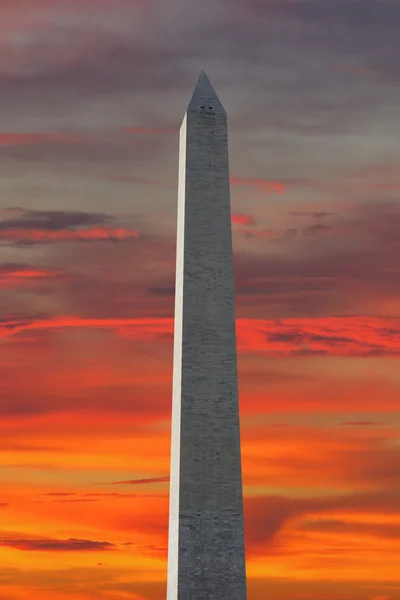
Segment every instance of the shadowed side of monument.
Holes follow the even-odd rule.
[[[168,600],[246,600],[246,588],[242,487],[233,279],[227,124],[226,113],[206,75],[202,72],[182,123],[180,142],[174,355],[173,405],[171,451],[170,510],[168,563]]]

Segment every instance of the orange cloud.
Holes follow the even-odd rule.
[[[289,426],[285,427],[273,427],[266,425],[260,426],[248,426],[242,433],[244,466],[245,472],[244,482],[251,494],[252,487],[262,485],[269,486],[304,490],[308,488],[323,490],[325,494],[333,493],[338,489],[349,489],[363,491],[381,487],[394,490],[397,484],[396,473],[400,458],[400,453],[394,444],[400,432],[398,428],[356,432],[348,432],[339,427],[322,427],[318,428]]]

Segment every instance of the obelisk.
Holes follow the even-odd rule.
[[[246,600],[246,581],[237,367],[233,279],[227,123],[227,115],[207,76],[202,72],[186,112],[180,132],[174,350],[173,395],[172,419],[167,600]]]

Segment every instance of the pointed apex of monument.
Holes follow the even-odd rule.
[[[225,113],[223,106],[218,97],[211,83],[204,70],[202,70],[190,102],[188,107],[188,111],[206,110],[207,112],[211,110],[215,112]]]
[[[197,85],[203,85],[208,86],[212,88],[212,87],[211,83],[204,70],[202,70],[199,77]]]

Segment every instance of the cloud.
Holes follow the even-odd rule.
[[[335,356],[397,356],[400,352],[400,324],[398,319],[383,318],[368,316],[344,316],[338,317],[269,320],[253,319],[237,319],[237,334],[238,350],[245,353],[253,352],[276,356],[330,355]],[[173,320],[169,318],[147,318],[142,319],[128,318],[81,318],[70,316],[42,319],[21,319],[11,317],[3,320],[0,326],[0,337],[6,338],[27,331],[60,331],[64,329],[102,329],[114,331],[124,338],[151,341],[171,338],[173,334]]]
[[[0,221],[0,231],[25,229],[57,231],[73,227],[77,227],[93,225],[106,224],[114,220],[114,217],[101,213],[93,213],[81,211],[70,211],[28,210],[17,208],[10,208],[5,210],[11,215],[18,215]]]
[[[303,2],[281,2],[274,0],[266,4],[259,0],[251,0],[246,7],[248,13],[260,20],[260,26],[265,20],[274,18],[283,26],[285,22],[291,23],[293,27],[298,28],[303,50],[306,43],[310,46],[320,43],[321,52],[343,57],[345,62],[349,55],[352,59],[352,70],[363,71],[384,70],[394,75],[394,62],[389,53],[393,48],[396,29],[400,21],[400,9],[396,2],[381,2],[374,0],[365,0],[363,13],[361,16],[356,4],[342,0],[310,0]],[[380,42],[380,48],[378,53],[374,55],[371,47]],[[333,46],[340,32],[341,48]]]
[[[97,500],[95,499],[76,498],[74,499],[65,499],[53,500],[54,503],[68,504],[69,503],[86,503],[97,502]]]
[[[322,318],[352,314],[376,315],[385,314],[388,306],[393,306],[389,314],[396,314],[395,305],[400,292],[398,266],[400,246],[396,241],[397,211],[396,206],[383,204],[379,207],[360,205],[332,218],[333,231],[308,236],[292,232],[290,227],[286,230],[264,231],[261,226],[237,226],[234,242],[235,289],[238,317],[269,321],[292,318]],[[133,242],[128,269],[124,244],[90,244],[70,243],[58,244],[57,253],[41,260],[33,269],[41,272],[60,273],[60,279],[54,279],[53,296],[57,296],[65,307],[78,318],[144,318],[173,317],[175,241],[172,235],[147,234],[145,228]],[[56,229],[54,239],[104,239],[111,235],[110,230],[119,228],[110,223],[86,226],[72,224],[63,228],[61,236]],[[7,302],[3,301],[2,313],[10,312],[7,306],[16,302],[16,314],[27,315],[32,311],[42,312],[40,297],[36,295],[27,303],[23,296],[8,293]],[[14,279],[0,277],[3,287],[20,286],[51,293],[45,279],[20,281],[16,274]],[[8,215],[1,223],[26,219],[28,227],[25,231],[32,231],[39,218],[21,213]],[[63,223],[60,216],[44,215],[42,219],[50,233]],[[125,328],[125,337],[137,335],[133,328]],[[124,226],[123,230],[133,236],[137,229]],[[72,265],[79,265],[79,276],[74,274]],[[170,329],[156,336],[173,335]],[[75,222],[70,215],[68,223],[81,222],[77,215]],[[21,233],[21,241],[30,234]],[[269,325],[273,334],[277,325]],[[302,324],[293,321],[294,329]],[[37,239],[48,240],[46,234]],[[252,241],[247,244],[243,237]]]
[[[87,493],[83,495],[88,496],[99,498],[107,498],[109,497],[123,500],[133,498],[159,498],[161,494],[147,494],[127,493],[106,492],[102,493]],[[113,484],[117,484],[118,482],[113,482]]]
[[[92,134],[83,133],[67,136],[64,141],[64,134],[40,134],[20,136],[8,136],[0,146],[0,155],[8,178],[12,165],[19,164],[25,165],[34,164],[38,169],[41,164],[51,164],[53,170],[65,170],[82,179],[82,164],[91,168],[86,170],[85,177],[91,181],[90,189],[95,184],[97,178],[105,179],[105,175],[110,174],[106,179],[112,183],[114,174],[118,179],[121,167],[125,168],[128,173],[134,163],[142,162],[146,159],[155,159],[169,144],[168,137],[163,135],[136,135],[124,133],[117,128],[102,128],[91,126],[97,132]],[[82,122],[81,129],[86,126]],[[141,114],[138,118],[143,121]]]
[[[260,196],[276,193],[277,194],[281,194],[285,192],[287,188],[287,184],[282,182],[258,178],[241,177],[237,176],[230,176],[230,182],[233,187],[246,187],[254,189]]]
[[[140,126],[133,127],[127,127],[120,130],[124,133],[132,135],[152,135],[177,134],[179,130],[164,128],[152,128]]]
[[[246,239],[259,238],[273,238],[277,235],[273,230],[256,228],[253,226],[249,227],[240,227],[235,229],[233,233],[235,234],[239,234],[243,235]]]
[[[363,15],[359,15],[358,7],[348,3],[344,0],[326,0],[322,3],[317,0],[309,0],[297,2],[279,2],[279,0],[272,0],[269,6],[263,4],[261,0],[250,0],[249,9],[254,9],[258,15],[263,12],[267,15],[271,6],[273,11],[278,11],[286,16],[315,25],[329,22],[332,26],[343,25],[347,23],[351,24],[351,31],[358,33],[364,33],[365,27],[370,34],[374,29],[385,30],[392,34],[400,17],[400,10],[397,4],[393,2],[380,3],[375,0],[365,0]]]
[[[4,539],[0,540],[0,546],[13,548],[25,551],[40,551],[59,552],[82,551],[107,551],[115,549],[115,545],[108,542],[101,542],[74,538],[70,538],[66,540],[46,539]]]
[[[337,534],[357,534],[362,536],[400,540],[400,526],[393,523],[379,523],[346,521],[339,519],[322,519],[307,519],[298,525],[298,530],[302,531],[319,532],[323,532]]]
[[[154,340],[159,337],[163,337],[166,333],[172,335],[173,331],[173,322],[170,318],[166,319],[160,319],[146,318],[148,319],[122,318],[82,318],[70,316],[56,317],[48,319],[35,319],[29,320],[15,319],[3,320],[1,324],[0,336],[30,330],[55,330],[83,328],[94,329],[107,329],[118,333],[123,336],[131,338]]]
[[[358,76],[369,76],[374,74],[373,70],[367,67],[359,65],[344,64],[342,65],[338,65],[334,68],[338,71]]]
[[[320,219],[335,216],[336,213],[324,211],[289,211],[288,214],[292,216],[307,217],[311,217],[316,219]]]
[[[118,0],[118,4],[123,16],[116,16],[115,8],[103,0],[95,4],[86,0],[82,3],[61,1],[51,7],[48,2],[39,2],[33,7],[24,0],[20,0],[17,6],[2,9],[4,16],[2,20],[4,45],[9,51],[8,61],[0,62],[0,72],[5,76],[23,77],[30,78],[53,69],[58,66],[60,70],[66,71],[73,65],[78,65],[85,59],[85,55],[92,53],[98,58],[102,57],[101,38],[113,46],[118,45],[118,40],[128,36],[128,22],[135,40],[143,26],[141,17],[144,12],[140,2],[129,2],[125,0]],[[17,45],[21,37],[26,43]],[[95,9],[97,19],[91,18]],[[58,36],[56,43],[53,36],[56,32]],[[20,49],[19,53],[14,52],[17,47]]]
[[[244,486],[250,496],[260,485],[261,480],[269,488],[284,490],[281,495],[295,496],[294,490],[310,500],[323,496],[345,495],[345,491],[370,494],[362,498],[372,499],[371,494],[382,493],[382,499],[386,494],[398,496],[400,492],[396,475],[400,465],[400,452],[397,446],[398,429],[386,427],[374,429],[354,430],[332,427],[301,427],[293,425],[281,428],[265,425],[253,425],[243,431]],[[317,414],[327,410],[327,415],[333,411],[342,412],[357,410],[358,394],[347,388],[342,402],[341,384],[322,379],[319,386],[306,385],[300,393],[295,390],[295,386],[286,386],[280,396],[277,386],[271,389],[270,396],[274,398],[274,403],[280,403],[281,398],[290,395],[293,401],[290,420],[295,420],[293,413],[308,413],[307,401],[314,396],[316,400],[309,413]],[[374,390],[371,394],[373,402],[380,399],[379,407],[375,404],[374,412],[385,411],[380,397]],[[245,404],[251,395],[245,387],[245,393],[240,395]],[[390,511],[388,506],[383,509],[371,509],[370,514]],[[269,392],[264,392],[263,397],[265,402]],[[394,386],[393,400],[396,396],[396,386]],[[277,412],[283,413],[283,407],[279,407]],[[364,386],[366,391],[372,382]],[[331,393],[325,390],[334,387]]]
[[[152,295],[164,297],[166,296],[169,297],[174,297],[175,293],[175,287],[150,287],[152,288],[147,288],[147,292]]]
[[[45,496],[58,497],[64,497],[77,495],[75,493],[67,492],[48,492],[48,493],[41,494]]]
[[[3,251],[7,264],[16,264],[29,235],[38,239],[23,273],[11,270],[0,279],[9,289],[0,301],[5,318],[2,344],[1,395],[2,412],[20,416],[24,440],[31,427],[46,440],[53,430],[74,448],[78,443],[82,461],[92,461],[93,440],[87,440],[89,457],[83,448],[82,425],[98,439],[109,424],[139,432],[145,411],[149,422],[170,417],[170,373],[172,324],[158,321],[173,315],[175,241],[172,232],[176,204],[174,167],[178,143],[171,131],[178,125],[197,73],[204,65],[226,104],[231,121],[232,170],[248,176],[232,182],[234,198],[259,196],[258,205],[237,203],[236,212],[256,215],[257,225],[236,223],[235,251],[238,327],[242,365],[258,364],[258,389],[250,374],[244,387],[244,412],[319,412],[350,424],[339,428],[345,445],[355,436],[391,437],[393,433],[361,424],[366,405],[374,412],[388,410],[388,389],[394,412],[396,400],[394,357],[398,351],[398,323],[380,317],[397,314],[400,295],[398,223],[391,218],[354,211],[344,204],[360,196],[377,203],[397,189],[394,177],[381,187],[368,187],[369,175],[356,176],[353,165],[395,152],[398,81],[396,8],[365,0],[365,8],[341,0],[204,2],[108,0],[18,0],[0,3],[0,101],[8,130],[0,147],[4,201],[31,207],[63,206],[98,211],[130,211],[134,202],[153,217],[154,230],[169,227],[169,240],[136,238],[133,244],[54,243],[79,229],[81,236],[101,237],[112,229],[136,230],[136,226],[114,221],[74,223],[53,229],[48,224],[16,227]],[[382,487],[393,481],[400,465],[391,456],[351,446],[355,453],[326,453],[318,466],[317,459],[325,446],[310,434],[284,441],[277,438],[271,452],[254,447],[254,460],[265,458],[264,471],[258,473],[258,485],[270,485],[271,463],[278,462],[271,479],[276,487],[297,485],[300,497],[271,498],[249,523],[249,536],[268,544],[272,560],[252,562],[252,573],[265,577],[265,563],[270,567],[269,588],[254,577],[249,583],[254,598],[366,598],[399,594],[378,587],[367,591],[363,581],[354,582],[354,552],[349,561],[338,553],[323,558],[329,543],[340,535],[356,543],[359,533],[324,533],[327,542],[310,550],[310,538],[319,534],[297,530],[303,520],[330,519],[352,520],[335,508],[311,504],[312,484],[324,478],[329,489],[370,485],[368,477]],[[125,573],[126,554],[120,572],[84,567],[78,552],[76,568],[46,570],[47,555],[36,557],[45,568],[2,573],[15,584],[16,593],[63,598],[73,594],[115,598],[132,592],[161,599],[164,588],[134,583],[131,578],[146,578],[147,560]],[[93,530],[106,521],[109,500],[111,525],[116,516],[111,497],[85,506],[57,503],[38,506],[65,521],[87,512]],[[290,358],[276,376],[265,370],[265,353],[270,354],[273,367],[300,351],[305,356],[385,356],[386,360],[341,360],[333,358],[301,360]],[[375,544],[377,565],[357,557],[364,577],[387,578],[386,557]],[[161,186],[168,168],[174,183],[159,192],[148,185],[159,172]],[[388,504],[358,498],[354,513],[361,506],[387,513]],[[301,207],[313,213],[289,222],[287,211]],[[71,464],[75,459],[50,450],[51,461]],[[331,231],[321,229],[305,234],[316,222],[333,226]],[[45,468],[32,470],[32,477],[54,477]],[[303,463],[280,456],[288,447]],[[45,501],[77,499],[81,496],[48,496]],[[55,273],[72,273],[61,287]],[[156,511],[144,500],[150,524]],[[47,128],[72,137],[57,139]],[[130,528],[137,526],[137,517],[130,511]],[[13,595],[3,580],[5,599]],[[153,539],[139,542],[150,551]],[[17,510],[28,500],[16,498]],[[166,472],[160,462],[154,475]],[[157,163],[159,147],[166,159]],[[130,476],[121,470],[114,479]],[[296,383],[295,368],[303,378]]]
[[[94,140],[92,135],[81,133],[74,133],[41,132],[34,133],[0,132],[0,146],[32,145],[43,144],[77,144]]]
[[[49,281],[65,281],[70,280],[73,278],[65,273],[55,270],[39,268],[33,265],[13,263],[4,263],[0,265],[0,288],[3,289],[11,288],[15,286],[31,286],[32,284]]]
[[[375,182],[377,183],[367,184],[366,188],[367,186],[370,190],[371,188],[377,190],[385,191],[396,192],[400,190],[400,183],[390,182]]]
[[[41,230],[39,229],[35,230],[11,229],[0,231],[0,241],[21,245],[28,245],[71,242],[91,242],[106,241],[117,242],[139,237],[139,233],[135,230],[127,230],[123,228],[91,227],[93,228],[79,229],[72,231],[65,230],[55,231]]]
[[[370,421],[348,421],[340,423],[342,426],[361,427],[372,427],[381,425],[381,423],[380,422]]]
[[[100,213],[91,213],[80,211],[47,211],[15,209],[8,209],[8,213],[18,215],[0,221],[0,242],[22,245],[28,245],[52,243],[75,242],[120,241],[138,237],[139,233],[135,230],[128,230],[124,228],[106,225],[116,218]]]
[[[243,302],[248,315],[266,313],[279,317],[290,316],[313,316],[354,312],[354,298],[357,297],[357,312],[362,313],[385,313],[391,303],[394,308],[390,314],[397,314],[395,307],[396,299],[400,293],[400,281],[398,275],[398,265],[400,258],[400,239],[398,234],[400,221],[399,208],[395,202],[349,204],[330,219],[329,226],[319,223],[300,228],[275,229],[273,235],[264,239],[254,238],[252,245],[234,254],[235,282],[239,311]]]
[[[233,224],[244,225],[253,225],[256,223],[255,219],[251,215],[247,215],[242,213],[235,213],[237,214],[232,214],[231,219]]]
[[[167,88],[172,97],[177,89],[190,89],[196,72],[211,61],[222,91],[236,109],[235,120],[245,126],[260,129],[260,123],[276,129],[331,132],[346,131],[347,123],[374,118],[376,109],[388,107],[394,90],[365,91],[362,80],[359,87],[348,85],[347,74],[335,71],[334,65],[351,63],[356,68],[372,68],[383,78],[387,72],[392,80],[397,78],[394,60],[396,41],[394,22],[398,22],[398,10],[373,0],[366,0],[370,26],[361,28],[357,16],[358,11],[340,0],[339,15],[332,8],[332,0],[303,2],[262,2],[254,0],[245,5],[240,1],[215,3],[206,0],[207,8],[202,10],[194,3],[175,0],[166,7],[160,0],[146,3],[118,0],[118,10],[112,10],[109,3],[100,3],[93,18],[94,4],[81,9],[75,4],[58,3],[45,9],[25,5],[23,20],[15,9],[9,9],[3,36],[4,58],[0,63],[0,76],[3,82],[2,95],[15,116],[21,113],[21,104],[41,106],[45,89],[46,98],[77,114],[93,119],[90,101],[94,97],[111,99],[112,119],[118,118],[122,107],[125,121],[131,105],[120,100],[122,94],[147,96],[163,92],[156,111],[161,112]],[[247,100],[233,98],[230,81],[243,80]],[[167,105],[173,121],[179,119],[185,104],[179,105],[174,98]],[[278,149],[285,152],[286,140],[281,140]],[[354,35],[345,18],[350,13]],[[381,11],[390,16],[382,20]],[[373,29],[371,15],[376,15]],[[205,35],[210,44],[204,45]],[[295,105],[289,100],[296,96]],[[337,44],[339,34],[343,43]],[[71,94],[59,93],[67,89]],[[240,61],[231,60],[240,55]],[[374,113],[365,110],[374,107]]]
[[[316,235],[329,232],[333,230],[333,227],[328,226],[323,224],[317,224],[307,227],[303,230],[303,234],[308,236],[312,235]]]
[[[274,495],[254,497],[248,497],[244,499],[246,528],[245,532],[250,553],[260,553],[261,549],[267,548],[289,522],[294,530],[303,529],[304,518],[313,515],[313,519],[318,523],[317,519],[318,515],[324,515],[328,513],[332,516],[343,511],[364,515],[372,512],[381,513],[398,514],[398,505],[399,493],[393,490],[391,499],[388,489],[383,491],[354,493],[331,496],[327,495],[323,497],[301,498]],[[385,538],[389,533],[390,527],[383,525],[381,529],[378,523],[376,528],[372,523],[371,532],[378,536],[380,531]],[[368,524],[354,522],[354,528],[361,530],[365,524],[365,531],[368,532]]]
[[[145,178],[146,177],[126,176],[111,176],[106,179],[110,182],[142,185],[149,186],[160,187],[165,188],[166,184],[161,183],[155,179]]]
[[[163,476],[165,477],[147,478],[130,480],[113,482],[114,485],[121,485],[119,484],[128,485],[140,485],[144,484],[161,483],[167,482],[169,481],[169,477]]]

